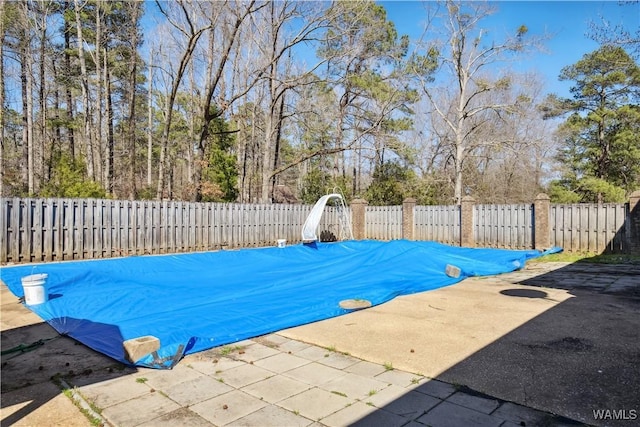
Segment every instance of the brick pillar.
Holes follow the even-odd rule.
[[[365,212],[368,202],[362,199],[356,199],[352,200],[350,205],[352,214],[352,226],[353,238],[356,240],[362,240],[366,238],[365,231]]]
[[[473,212],[475,201],[473,197],[469,196],[463,196],[460,207],[461,211],[460,238],[460,245],[464,247],[475,247],[473,216]]]
[[[628,252],[632,254],[636,254],[640,255],[640,190],[633,191],[629,198],[629,222],[628,226],[629,234],[629,247]]]
[[[549,222],[550,202],[549,196],[544,193],[539,193],[534,200],[534,238],[533,245],[535,249],[541,250],[545,250],[551,247],[550,238],[550,226]]]
[[[403,239],[414,240],[414,209],[416,205],[416,199],[412,198],[408,198],[403,201],[402,210],[402,235]]]

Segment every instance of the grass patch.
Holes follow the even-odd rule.
[[[335,394],[343,397],[347,397],[347,395],[345,393],[337,391],[331,391],[332,394]]]
[[[230,354],[235,351],[240,351],[245,350],[243,346],[236,345],[234,346],[226,346],[222,347],[219,351],[220,356],[226,356]]]
[[[552,262],[586,263],[613,264],[640,265],[640,255],[622,254],[600,254],[585,252],[562,252],[560,253],[552,254],[541,257],[528,260],[529,263]]]
[[[377,392],[377,390],[373,389],[369,391],[368,396],[372,396],[376,394]]]
[[[91,410],[91,411],[88,410],[79,403],[80,401],[76,399],[72,390],[68,388],[63,388],[62,393],[73,402],[73,403],[79,410],[89,421],[92,426],[103,426],[103,420],[94,416],[94,414],[101,415],[102,409],[96,406],[93,402],[88,400],[82,396],[83,401],[84,400]],[[76,394],[80,395],[76,389],[75,391]]]
[[[139,383],[143,384],[147,382],[148,380],[148,379],[144,377],[140,377],[136,379],[136,382]]]
[[[394,368],[391,362],[384,362],[383,367],[384,365],[385,370],[388,371],[394,370]]]

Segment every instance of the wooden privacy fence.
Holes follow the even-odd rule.
[[[487,247],[517,249],[546,249],[552,246],[558,246],[569,252],[585,252],[640,253],[640,190],[631,194],[628,204],[550,204],[548,196],[540,194],[532,204],[492,205],[475,204],[472,198],[466,196],[460,206],[417,206],[414,199],[406,199],[402,206],[371,207],[362,201],[358,204],[364,206],[361,214],[352,204],[354,235],[359,233],[357,225],[361,222],[365,225],[361,238],[387,240],[401,238],[438,241],[442,243],[474,247]],[[358,214],[363,218],[358,221]]]
[[[401,239],[403,237],[402,228],[402,217],[403,213],[402,206],[366,206],[365,215],[365,236],[372,239],[383,240]]]
[[[475,205],[473,210],[474,240],[476,245],[482,247],[494,247],[516,249],[532,249],[534,246],[533,238],[534,210],[532,204],[515,204],[513,205]]]
[[[415,206],[414,215],[414,236],[416,240],[429,240],[454,245],[458,245],[460,241],[460,211],[459,206],[453,205],[450,206],[440,205],[434,206]]]
[[[550,211],[551,245],[562,247],[565,251],[572,252],[586,251],[600,253],[604,251],[622,253],[631,245],[631,222],[629,205],[621,204],[571,204],[569,205],[552,205]]]
[[[2,209],[0,216],[0,262],[30,262],[101,258],[121,256],[199,251],[227,248],[253,247],[275,245],[276,239],[286,239],[290,242],[300,242],[302,227],[313,206],[308,205],[196,203],[172,201],[136,201],[81,199],[35,199],[1,198]],[[335,208],[327,206],[319,228],[339,236],[339,218]]]
[[[0,225],[0,262],[7,263],[72,260],[135,255],[184,252],[246,247],[273,246],[277,239],[286,239],[290,243],[301,242],[301,229],[313,206],[308,205],[195,203],[172,201],[133,201],[82,199],[35,199],[1,198]],[[385,240],[400,239],[431,240],[454,245],[522,249],[560,247],[569,252],[593,252],[640,253],[640,191],[635,191],[627,204],[587,204],[551,205],[546,194],[539,195],[532,204],[503,205],[476,205],[472,198],[466,196],[460,206],[417,206],[414,199],[406,199],[402,206],[368,206],[365,200],[353,200],[346,213],[351,221],[354,238]],[[340,221],[338,209],[327,206],[318,231],[322,235],[340,235]]]

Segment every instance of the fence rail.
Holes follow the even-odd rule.
[[[312,208],[308,205],[197,203],[173,201],[133,201],[86,199],[58,199],[0,198],[0,263],[11,263],[103,258],[120,256],[184,252],[246,247],[272,246],[278,238],[293,243],[301,242],[301,229]],[[356,215],[353,205],[345,212],[353,224],[362,223],[360,236],[368,239],[387,240],[406,238],[458,245],[463,241],[475,246],[520,249],[530,249],[539,244],[535,234],[539,224],[547,219],[547,213],[539,217],[536,225],[535,204],[501,205],[473,205],[463,209],[459,206],[417,206],[413,203],[401,206],[367,206]],[[635,199],[627,204],[598,204],[548,205],[537,213],[548,211],[548,238],[542,245],[560,246],[567,252],[629,252],[640,246],[637,241],[640,234],[640,202]],[[340,211],[327,205],[318,231],[323,241],[340,236]]]

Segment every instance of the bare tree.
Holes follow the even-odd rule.
[[[128,90],[128,104],[127,129],[126,136],[129,155],[128,175],[130,188],[129,189],[129,197],[132,201],[136,196],[136,158],[137,154],[136,137],[136,108],[138,68],[139,59],[137,51],[140,40],[140,34],[138,24],[142,11],[142,4],[138,2],[126,2],[127,14],[131,19],[127,32],[130,52],[129,61]]]
[[[289,92],[301,85],[309,85],[309,76],[326,60],[321,60],[305,69],[300,69],[295,72],[292,60],[292,51],[297,45],[307,42],[319,36],[318,31],[328,24],[330,15],[315,5],[292,1],[271,2],[262,19],[267,22],[258,42],[265,62],[264,80],[266,96],[264,105],[265,115],[264,144],[262,148],[261,183],[260,202],[265,203],[271,202],[279,164],[283,130],[285,120],[294,114],[286,109],[286,100]],[[292,23],[304,19],[304,24],[294,30]]]
[[[623,24],[611,22],[603,16],[600,16],[599,22],[593,21],[589,22],[589,29],[588,36],[601,45],[614,45],[623,47],[631,56],[637,60],[640,56],[640,25],[633,28],[627,27]],[[628,8],[628,13],[638,16],[639,0],[632,0],[630,1],[621,1],[617,2],[619,7]]]
[[[74,0],[74,7],[77,41],[76,39],[80,69],[80,78],[82,94],[83,110],[83,124],[82,128],[83,134],[83,140],[85,147],[85,155],[88,179],[93,180],[95,175],[92,134],[91,129],[92,113],[89,86],[89,79],[85,55],[84,45],[85,43],[83,35],[81,12],[86,3],[81,5],[79,0]]]
[[[181,0],[164,6],[172,7],[169,9],[165,9],[162,2],[156,1],[157,6],[161,12],[167,19],[171,26],[177,30],[184,38],[185,45],[181,54],[177,70],[170,72],[170,86],[168,95],[164,107],[164,120],[160,144],[160,155],[158,167],[158,178],[156,196],[157,199],[162,199],[164,194],[165,186],[167,162],[167,154],[174,107],[179,88],[181,84],[189,62],[195,50],[201,36],[210,28],[210,24],[206,24],[196,27],[196,23],[192,22],[191,11],[191,2]]]
[[[23,159],[26,159],[26,167],[23,167],[23,182],[27,184],[27,190],[29,195],[33,195],[35,191],[34,168],[34,137],[33,114],[33,66],[32,37],[32,29],[29,5],[27,1],[22,1],[20,9],[20,32],[19,47],[22,103],[23,131]]]
[[[153,50],[149,49],[149,61],[147,65],[148,69],[148,74],[147,78],[148,82],[147,117],[147,176],[146,183],[148,188],[151,188],[152,184],[152,171],[153,149],[153,92],[154,88],[153,81],[153,72],[154,68],[153,63]]]
[[[487,37],[487,32],[480,26],[480,22],[494,12],[490,5],[483,3],[466,3],[455,1],[445,1],[446,14],[428,22],[442,22],[445,32],[444,41],[427,44],[424,49],[431,54],[437,52],[441,67],[440,71],[449,77],[442,86],[435,85],[428,79],[422,80],[421,91],[428,99],[433,110],[445,127],[441,135],[442,141],[448,145],[454,171],[454,196],[456,203],[460,203],[463,195],[463,175],[465,163],[471,154],[482,146],[500,144],[500,140],[486,141],[478,137],[483,128],[495,120],[499,120],[515,111],[515,105],[510,102],[502,102],[499,98],[500,93],[508,90],[511,84],[511,75],[499,73],[494,65],[508,61],[537,43],[536,39],[526,40],[527,27],[523,25],[516,28],[512,35],[506,35],[502,40]],[[438,32],[443,27],[438,25]]]

